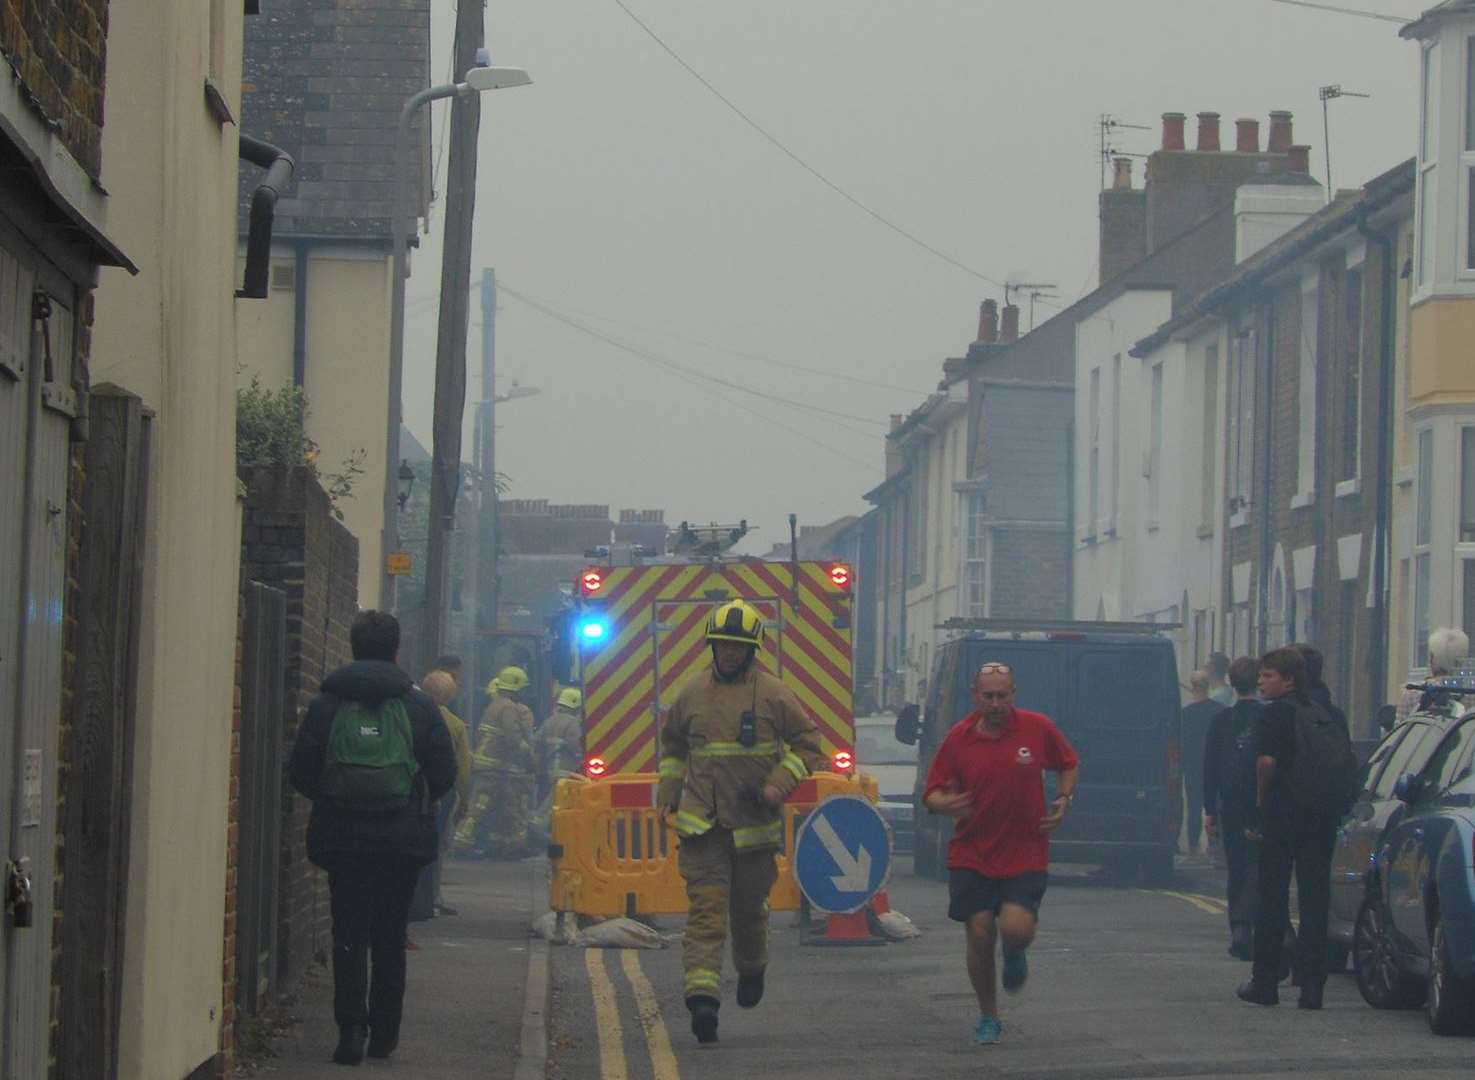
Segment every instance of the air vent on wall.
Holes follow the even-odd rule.
[[[289,263],[273,264],[271,282],[272,288],[278,290],[292,290],[296,288],[296,266]]]

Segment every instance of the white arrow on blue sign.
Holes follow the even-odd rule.
[[[889,878],[892,859],[892,838],[889,826],[865,797],[841,794],[825,799],[806,817],[796,833],[793,872],[800,890],[814,909],[831,914],[847,914],[860,909],[884,888]]]

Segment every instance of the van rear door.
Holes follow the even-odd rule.
[[[1076,804],[1089,807],[1089,813],[1073,816],[1061,839],[1167,843],[1175,835],[1181,818],[1181,794],[1176,777],[1180,775],[1179,748],[1180,717],[1176,675],[1170,649],[1141,645],[1099,645],[1088,643],[1077,646],[1070,688],[1071,702],[1061,715],[1061,726],[1083,760],[1082,794]]]

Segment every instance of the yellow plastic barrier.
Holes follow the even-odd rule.
[[[656,774],[621,774],[597,780],[567,779],[558,781],[551,817],[549,907],[554,911],[601,917],[642,914],[684,914],[687,909],[685,886],[675,859],[680,839],[654,805]],[[873,776],[818,773],[802,783],[784,806],[784,842],[778,858],[779,875],[769,900],[773,911],[799,911],[801,896],[789,864],[796,828],[817,803],[835,794],[858,794],[876,803],[879,789]]]

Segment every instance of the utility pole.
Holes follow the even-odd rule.
[[[495,442],[495,337],[496,285],[494,269],[485,268],[482,275],[481,286],[482,327],[481,376],[482,397],[477,416],[478,453],[480,477],[477,531],[478,539],[473,555],[476,579],[476,591],[473,601],[473,652],[479,656],[480,636],[483,630],[495,630],[497,623],[497,585],[499,496],[496,481]],[[472,689],[483,686],[492,673],[488,671],[476,674]]]
[[[1323,110],[1324,124],[1324,148],[1326,168],[1326,185],[1325,192],[1328,203],[1334,196],[1332,185],[1329,121],[1329,101],[1344,97],[1370,99],[1370,94],[1344,90],[1340,85],[1328,85],[1318,88]]]
[[[470,254],[474,214],[480,108],[480,95],[456,96],[452,106],[436,359],[430,508],[420,654],[421,670],[428,668],[442,651],[446,620],[450,538],[460,480],[461,436],[465,405],[466,350],[470,283]],[[458,4],[454,43],[454,72],[464,72],[478,65],[484,42],[484,8],[481,0],[463,0]]]

